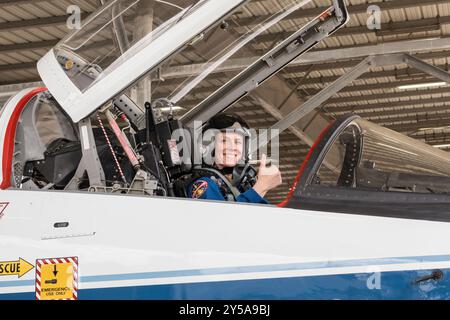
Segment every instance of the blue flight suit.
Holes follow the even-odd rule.
[[[203,177],[196,180],[187,187],[188,198],[199,199],[226,201],[226,199],[222,193],[219,186],[216,181],[208,177]],[[239,202],[261,204],[268,204],[268,201],[262,197],[252,188],[241,194],[237,197],[236,201]]]

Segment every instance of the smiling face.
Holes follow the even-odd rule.
[[[215,163],[219,169],[227,167],[234,167],[238,164],[241,159],[243,154],[244,144],[244,139],[242,135],[237,133],[226,132],[221,132],[216,135],[215,152]]]

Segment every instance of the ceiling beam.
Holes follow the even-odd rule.
[[[396,85],[413,84],[420,80],[421,83],[434,82],[435,78],[425,73],[412,68],[407,67],[407,68],[392,70],[372,72],[365,73],[355,81],[366,80],[372,80],[377,78],[394,77],[398,78],[399,82],[396,82]],[[337,80],[341,76],[317,77],[305,79],[303,76],[290,76],[286,74],[295,71],[290,68],[288,66],[283,74],[283,77],[295,81],[301,81],[302,83],[301,89],[318,85],[322,87]],[[355,85],[344,88],[341,92],[348,92],[365,90],[382,89],[386,87],[393,87],[388,83],[380,83],[382,84],[361,85],[357,86]],[[175,78],[162,83],[159,88],[160,93],[169,92]],[[198,94],[210,93],[212,90],[216,90],[218,86],[206,86],[194,92]],[[440,64],[435,66],[448,71],[448,64]],[[217,73],[216,77],[211,77],[218,80],[222,77]],[[450,54],[443,52],[440,56],[446,57]],[[336,67],[342,68],[342,65],[336,65]],[[423,60],[432,60],[430,59],[423,59],[423,55],[421,55]],[[354,62],[350,63],[353,67]],[[407,80],[410,79],[417,79],[415,80]]]
[[[56,40],[51,40],[35,42],[31,42],[16,44],[4,45],[0,46],[0,53],[17,53],[21,51],[26,51],[28,52],[34,50],[45,49],[49,49],[55,46],[60,40],[58,39]]]
[[[440,114],[433,117],[430,116],[428,119],[420,118],[420,121],[415,121],[411,123],[391,124],[384,125],[381,121],[376,120],[371,122],[377,123],[388,128],[401,133],[410,135],[420,130],[418,129],[430,128],[430,130],[437,130],[443,128],[441,127],[446,127],[450,128],[450,115],[448,114],[444,117],[440,117]],[[274,122],[271,121],[267,122],[262,122],[258,124],[260,128],[271,128]],[[413,120],[417,120],[416,116]]]
[[[436,78],[428,78],[430,79],[412,80],[404,80],[381,83],[370,84],[352,85],[347,86],[338,92],[341,93],[345,93],[356,92],[361,93],[365,91],[376,90],[389,89],[393,89],[398,86],[416,84],[421,83],[433,83],[437,81]],[[215,87],[202,87],[194,90],[190,93],[195,96],[204,95],[209,95],[213,91],[217,89],[216,85]],[[318,93],[321,90],[315,89],[309,89],[304,87],[300,92],[301,93],[305,91],[308,92],[308,97]],[[163,95],[168,95],[172,92],[172,88],[168,87],[159,87],[166,90],[158,90],[157,92]],[[328,86],[324,85],[323,87],[325,88]]]
[[[10,22],[0,23],[0,32],[7,30],[11,31],[18,30],[29,27],[44,27],[65,24],[69,16],[65,14],[64,16],[60,16],[45,18],[33,19]],[[421,6],[437,4],[435,0],[424,0],[420,1],[416,0],[396,0],[394,1],[380,1],[371,3],[379,6],[382,11],[398,9],[403,9]],[[317,16],[325,10],[329,8],[329,6],[323,6],[315,8],[299,10],[290,16],[289,19],[309,18]],[[45,2],[45,0],[0,0],[0,8],[8,6],[14,6],[39,2]],[[247,18],[238,19],[239,25],[254,25],[255,21],[259,21],[267,19],[271,17],[271,15],[260,15]],[[347,5],[350,15],[368,12],[367,11],[368,4],[361,4],[357,5]],[[440,0],[441,4],[450,3],[450,0]],[[83,18],[92,13],[93,12],[83,12]]]
[[[384,32],[388,32],[390,36],[404,34],[410,34],[416,32],[424,32],[428,31],[439,30],[441,26],[450,24],[450,16],[440,16],[442,17],[423,19],[395,22],[383,23],[381,30],[369,30],[366,25],[351,27],[345,27],[340,29],[330,37],[348,36],[366,34],[372,34],[379,37],[385,36]],[[287,38],[292,32],[283,31],[274,33],[266,34],[257,37],[256,39],[258,43],[264,43],[268,42],[270,43],[277,39]],[[383,34],[379,34],[382,30]]]
[[[37,61],[33,61],[33,62],[20,63],[12,64],[8,64],[0,65],[0,72],[5,71],[26,70],[24,69],[36,69],[36,65]]]
[[[362,103],[367,103],[367,101],[371,101],[392,99],[407,98],[434,95],[445,95],[450,94],[449,88],[445,87],[441,88],[420,90],[408,90],[400,92],[385,93],[377,94],[369,94],[358,96],[333,98],[327,101],[327,103],[323,106],[327,107],[330,105],[338,106],[339,104],[346,103],[350,103],[359,105]]]
[[[450,46],[450,37],[432,40],[402,41],[387,44],[371,45],[359,48],[357,57],[352,60],[355,55],[350,53],[353,48],[351,47],[344,49],[329,49],[317,51],[312,51],[303,55],[305,61],[297,60],[289,65],[285,68],[286,72],[293,73],[299,73],[307,71],[311,63],[315,64],[314,71],[351,68],[360,63],[359,59],[371,54],[377,46],[384,48],[376,51],[401,52],[417,52],[416,57],[423,60],[437,58],[445,58],[449,56]],[[201,64],[195,64],[191,65],[181,65],[166,69],[163,73],[162,76],[167,84],[176,84],[180,82],[179,78],[195,75],[203,69]],[[236,70],[240,70],[248,64],[249,59],[234,59],[218,69],[215,72],[211,77],[214,79],[218,79],[222,78],[221,72]],[[20,64],[14,64],[0,65],[0,71],[12,71],[22,69],[28,69],[32,68],[29,63]],[[102,44],[94,44],[88,49],[100,48]],[[348,61],[330,62],[330,56],[335,60],[343,59]],[[420,51],[431,51],[433,50],[440,50],[436,52],[418,53]],[[363,51],[365,56],[359,56]],[[37,61],[33,63],[35,65]]]
[[[287,66],[283,71],[283,75],[286,79],[295,80],[302,79],[302,83],[305,85],[319,85],[336,81],[341,76],[315,77],[311,76],[307,79],[303,78],[303,73],[305,73],[310,66]],[[402,69],[383,71],[369,72],[361,76],[359,79],[373,79],[392,76],[401,78],[414,77],[430,77],[430,76],[420,71],[407,67]],[[351,68],[361,61],[358,60],[354,60],[350,61],[346,61],[320,64],[314,66],[314,71]],[[449,57],[450,53],[446,51],[431,53],[423,54],[418,54],[415,56],[424,60],[430,60],[436,58],[444,58]],[[165,86],[169,86],[178,85],[183,82],[184,79],[180,78],[173,78],[171,79],[166,79],[162,84]],[[209,79],[219,80],[223,78],[222,74],[212,74]],[[445,69],[449,67],[445,64],[439,64],[435,66]],[[294,76],[293,74],[299,74],[302,73],[302,75],[298,75]]]
[[[414,123],[403,124],[399,124],[387,126],[389,128],[402,133],[411,133],[423,130],[427,128],[435,129],[444,128],[450,127],[450,118],[441,118],[443,119],[426,120],[422,121],[418,121]]]
[[[413,78],[418,79],[422,79],[431,78],[431,76],[427,74],[412,68],[408,67],[406,68],[398,69],[394,70],[372,71],[362,75],[358,79],[358,81],[363,80],[372,80],[382,78],[390,77],[394,77],[397,79],[409,79]],[[311,77],[303,81],[304,87],[318,85],[324,85],[335,81],[341,76],[321,76],[317,77]],[[291,71],[288,67],[283,74],[286,78],[295,80],[300,78],[303,76],[296,76],[289,74]],[[448,71],[448,64],[435,64],[435,66],[439,67]]]
[[[356,66],[364,58],[357,58],[348,60],[336,61],[322,62],[314,65],[314,70],[317,71],[328,70],[343,69],[352,68]],[[449,58],[449,49],[444,49],[433,52],[418,52],[413,55],[418,58],[423,60],[427,60],[443,58]],[[286,73],[303,73],[307,71],[309,67],[308,65],[303,65],[290,65],[285,68]],[[328,50],[336,50],[334,49],[325,49]],[[397,42],[401,44],[401,41]],[[428,51],[425,48],[424,51]],[[330,51],[331,54],[334,51]],[[312,53],[316,51],[311,51]]]
[[[346,48],[318,50],[306,53],[292,62],[290,66],[306,64],[316,64],[324,62],[330,62],[330,60],[349,60],[353,59],[364,58],[370,55],[383,55],[408,52],[409,53],[415,53],[423,51],[450,50],[450,37],[436,39],[399,41],[390,43],[359,46],[354,46]],[[190,64],[171,67],[165,70],[162,75],[164,78],[185,77],[196,75],[204,70],[204,64]],[[252,57],[248,58],[232,59],[226,62],[213,71],[214,73],[241,70],[251,64],[256,58]]]
[[[409,136],[415,139],[421,140],[434,141],[438,140],[439,141],[445,141],[450,140],[450,131],[444,132],[446,131],[438,132],[431,132],[421,131],[416,134]]]
[[[431,99],[428,101],[421,100],[417,104],[425,105],[429,106],[419,107],[411,103],[404,103],[404,107],[400,109],[396,106],[396,108],[392,110],[393,106],[389,103],[374,105],[377,108],[371,108],[368,105],[366,109],[352,110],[346,110],[342,112],[337,108],[328,114],[335,116],[343,115],[349,113],[353,113],[358,115],[364,118],[369,119],[381,117],[400,117],[404,115],[414,114],[431,113],[437,113],[446,111],[450,109],[450,100],[447,96],[446,98],[435,99]],[[340,112],[333,112],[338,111]]]
[[[9,85],[15,85],[19,84],[19,85],[23,83],[39,82],[41,81],[40,77],[36,76],[37,77],[31,78],[22,79],[21,81],[15,80],[9,80],[0,82],[0,86]]]
[[[385,103],[363,104],[352,106],[340,106],[325,109],[329,115],[342,115],[348,113],[355,113],[365,118],[369,118],[400,115],[405,114],[431,112],[439,112],[447,110],[450,106],[450,97],[442,97],[444,98],[422,99],[422,98],[406,101],[402,101]],[[243,116],[250,121],[254,120],[258,121],[263,118],[262,115],[270,118],[270,116],[263,112],[260,106],[256,105],[247,105],[243,106],[237,106],[230,109],[230,112],[235,112]]]
[[[435,114],[430,114],[420,115],[416,114],[412,115],[404,115],[401,117],[390,118],[373,120],[371,122],[387,127],[392,128],[396,130],[400,130],[401,126],[406,122],[412,122],[416,121],[418,123],[424,123],[428,122],[433,123],[433,121],[438,120],[444,118],[450,118],[450,110],[446,110],[445,113]]]
[[[13,21],[1,22],[0,25],[0,32],[10,32],[19,31],[28,28],[43,28],[53,26],[65,26],[67,22],[71,15],[63,15],[61,16],[54,16],[42,18]],[[81,18],[84,19],[92,12],[81,12]],[[1,2],[0,7],[1,9]]]
[[[377,112],[352,112],[362,117],[376,123],[382,124],[398,122],[402,122],[421,119],[429,117],[429,118],[436,117],[437,114],[445,116],[450,116],[450,114],[446,114],[450,111],[450,102],[449,104],[437,107],[413,108],[402,110],[389,110]],[[266,121],[271,116],[265,115],[256,115],[246,116],[246,120],[251,123],[258,121]]]
[[[335,81],[341,76],[315,77],[310,77],[307,79],[304,78],[304,74],[311,66],[293,66],[289,65],[283,69],[283,77],[290,80],[295,81],[301,80],[304,86],[324,85]],[[430,75],[402,64],[402,69],[379,71],[369,71],[358,78],[357,81],[362,80],[389,77],[396,77],[400,79],[413,78],[432,78]],[[350,61],[346,61],[320,64],[314,65],[314,70],[315,72],[323,70],[341,69],[354,68],[361,60],[352,60]],[[420,53],[414,56],[420,59],[432,63],[432,59],[443,58],[447,58],[450,54],[448,51],[440,51],[436,52]],[[162,90],[166,87],[180,84],[183,80],[180,78],[170,78],[172,79],[167,79],[159,86]],[[222,73],[220,73],[210,75],[210,79],[219,80],[223,78]],[[447,64],[438,64],[436,66],[442,69],[448,70],[449,68]],[[213,90],[211,86],[204,89],[206,90]]]
[[[16,6],[25,4],[29,4],[42,2],[49,1],[47,0],[0,0],[0,8],[6,7],[9,6]]]
[[[437,4],[436,0],[392,0],[390,1],[371,1],[370,5],[378,5],[383,12],[390,10],[411,8],[419,6],[433,5]],[[313,17],[317,16],[324,12],[330,6],[322,6],[315,8],[298,10],[288,17],[291,19],[299,19]],[[368,4],[364,3],[363,4],[351,5],[347,6],[350,16],[367,12]],[[255,20],[259,21],[262,20],[268,19],[272,16],[270,14],[262,16],[257,16],[258,20],[253,17],[239,19],[239,23],[240,22],[245,25],[251,25],[255,24]],[[450,3],[450,0],[443,0],[439,1],[439,5],[440,4]]]
[[[8,98],[13,95],[24,89],[29,88],[38,87],[42,87],[44,83],[40,82],[31,82],[33,83],[14,84],[10,85],[6,85],[0,86],[0,97],[4,97]]]

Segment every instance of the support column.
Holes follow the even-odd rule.
[[[138,3],[137,10],[137,16],[135,22],[135,29],[133,35],[134,42],[138,41],[148,34],[152,32],[153,28],[154,14],[154,0],[143,0]],[[132,100],[136,102],[139,107],[144,110],[144,106],[147,101],[151,102],[151,78],[152,77],[148,76],[137,83],[135,87],[132,89],[131,94]]]

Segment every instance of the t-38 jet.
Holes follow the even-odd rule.
[[[10,99],[0,112],[1,167],[0,216],[0,299],[347,299],[450,298],[450,158],[447,153],[352,115],[336,120],[322,132],[303,163],[285,201],[277,205],[246,204],[233,201],[205,201],[186,198],[186,184],[194,174],[207,171],[235,196],[254,183],[255,171],[246,157],[237,179],[231,183],[220,172],[195,161],[196,149],[191,147],[197,123],[201,124],[232,107],[290,63],[345,25],[349,18],[344,0],[332,0],[328,9],[300,28],[291,22],[293,15],[299,15],[310,0],[263,1],[278,9],[276,13],[252,19],[252,12],[262,10],[260,1],[233,0],[155,1],[151,28],[132,38],[141,0],[112,0],[84,20],[81,29],[75,30],[38,61],[38,71],[46,87],[22,90]],[[283,24],[290,31],[269,44],[257,46],[259,39],[279,30]],[[151,92],[151,101],[140,102],[142,88]],[[215,84],[219,89],[210,95],[203,96],[204,88]],[[180,117],[173,115],[177,107],[187,111]],[[246,16],[247,24],[241,25],[240,15]]]

